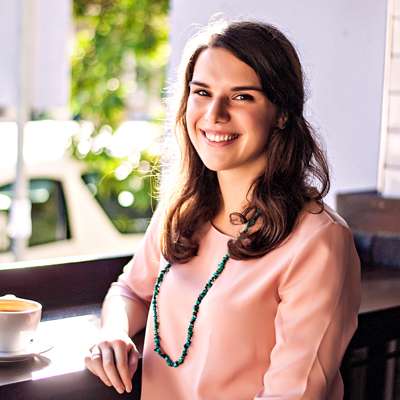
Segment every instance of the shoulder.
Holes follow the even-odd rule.
[[[287,250],[293,255],[306,247],[312,248],[314,246],[319,247],[319,245],[331,247],[331,242],[341,242],[346,246],[353,245],[353,239],[351,230],[345,220],[335,211],[327,205],[323,203],[323,208],[315,202],[308,202],[299,214],[295,225],[292,231],[282,245]]]
[[[153,245],[159,246],[159,244],[163,227],[165,215],[165,208],[159,205],[158,205],[153,214],[151,218],[150,223],[145,232],[142,243],[149,243]]]
[[[301,281],[300,277],[307,276],[312,272],[313,277],[319,281],[321,285],[333,285],[332,279],[325,279],[333,273],[337,277],[341,275],[342,279],[337,278],[335,283],[340,283],[350,271],[358,271],[359,267],[359,260],[355,248],[351,230],[344,219],[336,212],[326,205],[322,211],[318,212],[321,208],[316,204],[308,204],[300,214],[296,225],[288,239],[285,250],[289,254],[290,260],[284,273],[282,282],[286,284],[294,279]]]
[[[315,233],[322,232],[326,230],[347,232],[352,233],[346,221],[334,210],[324,203],[323,207],[315,202],[308,202],[299,215],[292,233],[295,235],[304,235],[309,237],[314,236]]]

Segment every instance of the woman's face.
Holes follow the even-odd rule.
[[[187,103],[186,120],[189,137],[199,156],[207,168],[219,172],[230,170],[235,170],[251,174],[256,176],[262,173],[266,166],[265,147],[269,133],[276,120],[276,108],[267,98],[262,91],[260,80],[254,70],[227,50],[222,48],[208,48],[200,54],[195,65]]]

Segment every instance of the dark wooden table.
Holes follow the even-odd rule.
[[[140,370],[134,382],[134,389],[132,394],[119,395],[114,389],[106,387],[98,379],[85,369],[84,360],[84,355],[98,332],[100,305],[94,304],[81,307],[74,307],[69,310],[54,310],[45,316],[39,327],[37,338],[43,343],[48,343],[53,346],[50,350],[27,361],[7,364],[0,363],[0,400],[23,399],[36,400],[55,399],[59,400],[84,399],[140,399]]]

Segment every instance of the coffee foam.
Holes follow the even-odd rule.
[[[13,300],[9,299],[11,300],[0,300],[0,313],[3,312],[23,312],[35,310],[39,307],[38,306],[34,304],[27,301],[21,300]]]

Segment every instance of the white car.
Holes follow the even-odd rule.
[[[46,163],[34,166],[29,168],[30,186],[30,196],[32,203],[32,235],[30,239],[30,245],[25,251],[24,259],[28,260],[37,259],[45,259],[64,256],[99,255],[115,253],[133,253],[143,235],[142,233],[132,234],[124,234],[119,232],[105,211],[96,199],[82,178],[84,167],[80,162],[69,159],[65,159],[61,161]],[[7,220],[10,203],[12,176],[6,176],[3,169],[0,181],[0,266],[15,260],[9,248],[10,240],[7,235]]]
[[[22,260],[45,259],[68,256],[124,254],[133,253],[141,239],[151,217],[152,212],[150,208],[135,211],[134,207],[123,206],[113,199],[104,201],[94,194],[93,175],[87,174],[85,164],[66,155],[64,142],[63,156],[47,161],[43,161],[43,157],[31,163],[27,162],[26,168],[30,181],[29,196],[32,203],[31,217],[32,221],[32,235]],[[15,168],[2,164],[6,156],[6,150],[0,147],[0,268],[14,261],[14,256],[10,250],[10,240],[7,233],[7,227],[12,195],[12,184],[15,177]],[[38,141],[45,146],[49,155],[49,142],[42,138]],[[123,224],[130,226],[119,229]],[[121,233],[120,230],[135,233]],[[127,194],[133,197],[132,193],[124,192]]]

